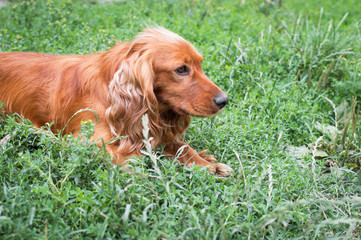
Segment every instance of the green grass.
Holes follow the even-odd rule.
[[[30,51],[63,54],[85,54],[109,49],[117,40],[129,41],[147,25],[158,24],[178,33],[193,43],[204,56],[204,72],[227,93],[231,100],[222,113],[212,118],[194,118],[185,138],[196,150],[209,149],[220,161],[229,165],[235,170],[233,177],[225,179],[210,175],[200,169],[181,167],[164,157],[159,149],[152,151],[146,150],[149,156],[133,160],[130,171],[124,172],[110,163],[110,157],[101,149],[91,143],[92,124],[88,122],[83,125],[82,134],[77,138],[70,136],[59,137],[48,131],[49,125],[41,130],[34,128],[29,121],[16,115],[0,117],[0,239],[249,239],[318,239],[361,238],[361,220],[360,126],[358,117],[361,92],[361,0],[337,1],[285,0],[281,6],[261,1],[188,1],[123,1],[103,4],[84,1],[17,1],[0,9],[0,51]],[[310,150],[323,150],[328,155],[322,158],[315,152],[301,156],[285,151],[286,146],[305,146],[314,143]],[[336,138],[321,129],[318,126],[336,126],[339,132]]]

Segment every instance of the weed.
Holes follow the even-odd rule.
[[[360,162],[359,110],[361,65],[360,0],[340,1],[197,1],[121,1],[101,3],[89,1],[55,0],[51,1],[14,1],[0,9],[0,51],[30,51],[63,54],[86,54],[109,49],[117,40],[129,41],[147,25],[158,24],[178,33],[194,44],[204,57],[203,69],[207,75],[229,95],[230,103],[221,114],[208,119],[194,118],[185,138],[198,150],[207,149],[220,160],[235,169],[235,177],[226,179],[210,176],[205,169],[198,167],[185,168],[164,156],[161,149],[150,149],[151,136],[147,136],[147,121],[144,117],[145,148],[142,157],[130,159],[127,171],[111,164],[110,156],[90,140],[96,123],[83,122],[81,134],[65,136],[50,131],[51,123],[39,130],[20,115],[0,113],[0,236],[4,239],[134,239],[297,239],[360,238],[361,187]],[[298,146],[308,149],[306,154],[291,154],[284,150],[285,146]],[[325,154],[319,155],[321,149]]]

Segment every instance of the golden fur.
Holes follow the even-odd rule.
[[[129,136],[107,145],[107,149],[113,156],[115,164],[123,164],[127,157],[138,155],[143,147],[143,140],[141,118],[144,114],[148,114],[150,132],[153,147],[163,144],[167,156],[174,157],[178,149],[184,145],[188,146],[178,160],[187,165],[195,164],[210,167],[210,172],[228,176],[232,170],[224,164],[216,164],[214,157],[206,155],[204,151],[199,154],[189,146],[180,140],[190,122],[192,116],[210,116],[218,113],[228,100],[225,94],[205,76],[201,69],[202,57],[191,44],[176,34],[160,27],[143,31],[131,42],[120,43],[106,52],[83,56],[62,56],[46,54],[21,52],[7,53],[0,53],[0,101],[6,104],[5,108],[6,112],[17,112],[32,121],[37,128],[48,122],[54,121],[52,128],[54,132],[64,128],[64,134],[72,133],[76,134],[79,130],[81,121],[91,119],[95,122],[94,113],[84,111],[74,116],[66,126],[67,121],[80,109],[89,108],[93,109],[99,117],[99,122],[95,127],[94,139],[101,145],[101,138],[105,142],[119,136]],[[224,101],[220,105],[216,103],[216,96],[221,96]]]

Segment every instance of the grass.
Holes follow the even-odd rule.
[[[210,175],[198,168],[183,168],[163,156],[160,150],[145,149],[146,157],[132,160],[131,170],[125,173],[110,163],[110,156],[90,142],[93,124],[85,121],[80,137],[54,135],[45,127],[41,130],[34,128],[29,121],[15,115],[0,117],[0,235],[2,239],[240,239],[361,239],[361,197],[359,99],[361,92],[361,21],[360,16],[361,2],[357,0],[339,1],[284,1],[272,4],[268,1],[141,1],[124,1],[105,4],[85,1],[60,1],[15,1],[0,10],[0,51],[30,51],[63,54],[85,54],[106,50],[118,40],[129,41],[147,25],[158,24],[180,34],[194,44],[205,57],[203,69],[211,79],[227,92],[231,100],[223,113],[212,118],[194,118],[185,140],[198,150],[209,149],[219,160],[235,169],[234,176],[226,179]],[[296,154],[298,147],[309,145],[309,154]],[[295,147],[296,152],[286,151],[290,147]],[[316,150],[325,152],[322,158]]]

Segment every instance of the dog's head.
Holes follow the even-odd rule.
[[[181,115],[186,114],[194,116],[210,116],[216,114],[228,103],[228,96],[204,74],[201,67],[203,59],[196,49],[188,42],[178,35],[163,28],[159,27],[146,30],[138,35],[136,39],[132,41],[132,48],[128,54],[132,55],[137,52],[141,55],[136,57],[147,59],[150,65],[144,66],[139,69],[152,79],[153,91],[158,102],[164,107],[168,107]]]
[[[106,117],[112,132],[114,136],[127,134],[130,142],[141,141],[141,116],[148,112],[151,125],[150,129],[153,137],[160,135],[159,116],[171,110],[186,119],[185,123],[178,122],[177,136],[183,132],[189,123],[189,116],[211,116],[218,113],[228,102],[228,96],[204,74],[201,68],[203,58],[191,44],[178,35],[161,27],[148,29],[141,33],[132,42],[120,44],[104,54],[104,62],[118,69],[109,85],[108,101],[110,106],[107,110]],[[104,70],[112,68],[105,65]]]

